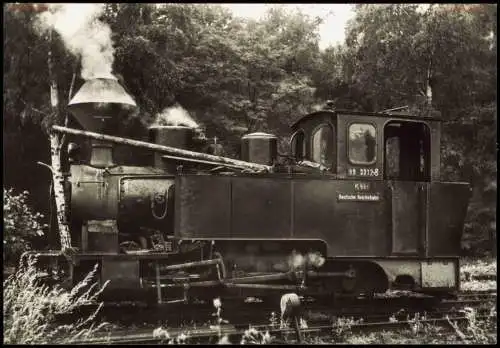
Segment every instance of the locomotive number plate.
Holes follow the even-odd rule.
[[[348,168],[348,175],[351,176],[373,177],[378,177],[380,173],[379,169],[377,168]]]

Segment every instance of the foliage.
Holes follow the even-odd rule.
[[[4,229],[3,243],[4,253],[4,261],[15,263],[21,254],[31,248],[31,243],[33,239],[44,235],[44,231],[48,226],[40,221],[44,216],[36,211],[36,213],[28,206],[29,193],[25,191],[16,196],[12,188],[8,189],[4,188],[3,197]]]
[[[94,333],[104,327],[105,323],[96,326],[93,322],[101,307],[102,303],[89,317],[81,319],[74,323],[66,325],[60,325],[55,322],[58,315],[72,313],[82,305],[95,304],[97,297],[104,287],[100,291],[95,289],[96,284],[89,285],[91,281],[95,276],[96,268],[69,292],[57,286],[53,288],[40,284],[38,280],[40,275],[35,266],[35,261],[32,257],[28,262],[19,268],[17,272],[6,279],[3,284],[3,323],[4,343],[9,344],[27,344],[70,343],[72,340],[91,337]]]
[[[245,331],[243,336],[242,336],[240,344],[242,345],[245,344],[270,344],[272,341],[272,336],[267,331],[264,333],[254,328],[250,328],[246,330]]]
[[[497,329],[497,314],[496,307],[492,307],[490,311],[489,315],[487,319],[479,319],[476,311],[472,308],[467,307],[462,311],[467,319],[467,325],[463,333],[464,336],[461,335],[466,344],[489,344],[496,343],[497,338],[495,333]]]
[[[497,272],[497,260],[495,259],[486,260],[482,259],[477,259],[475,260],[470,260],[460,262],[462,263],[460,267],[461,277],[466,278],[478,278],[488,276],[496,276]]]
[[[153,337],[157,338],[158,339],[167,344],[186,344],[188,343],[190,338],[189,334],[182,333],[177,336],[172,338],[170,334],[166,328],[160,327],[156,328],[153,332]]]
[[[214,325],[210,325],[210,329],[217,330],[218,332],[218,344],[231,344],[227,335],[222,336],[222,328],[221,324],[226,324],[229,322],[222,318],[221,314],[222,310],[222,303],[220,298],[213,298],[213,305],[216,312],[211,314],[215,319]],[[190,342],[191,338],[189,332],[185,333],[181,333],[175,337],[172,337],[167,328],[159,327],[153,331],[153,337],[154,337],[168,344],[193,344]]]
[[[361,5],[356,5],[356,16],[349,26],[344,51],[335,53],[339,57],[347,57],[349,62],[343,64],[344,74],[340,74],[348,85],[338,97],[361,99],[363,108],[368,111],[407,105],[418,112],[423,110],[422,100],[426,97],[431,97],[432,107],[440,113],[444,121],[442,128],[442,179],[447,180],[458,180],[472,183],[473,193],[466,221],[464,247],[474,252],[491,249],[496,243],[496,157],[495,153],[496,133],[496,6],[487,4],[467,5],[462,4],[430,5],[424,10],[418,5],[397,4],[385,5]]]
[[[495,344],[497,340],[496,335],[497,317],[496,310],[493,306],[490,315],[486,318],[479,319],[475,310],[468,308],[464,311],[467,321],[464,327],[454,329],[451,327],[447,328],[423,321],[425,316],[416,315],[410,319],[410,327],[407,329],[391,331],[373,332],[366,334],[352,334],[346,337],[342,342],[353,345],[366,344]],[[449,335],[450,329],[455,331],[456,335]]]
[[[495,97],[491,92],[491,87],[495,87],[494,74],[495,64],[492,60],[495,55],[491,47],[490,31],[494,28],[493,22],[485,21],[485,15],[495,17],[496,8],[476,4],[470,8],[465,5],[445,5],[431,6],[423,12],[418,5],[392,4],[390,5],[356,5],[356,18],[350,25],[346,42],[349,55],[355,58],[350,77],[353,85],[364,91],[371,102],[371,109],[378,110],[417,102],[418,97],[427,95],[427,86],[431,88],[433,106],[443,114],[444,118],[450,118],[457,111],[485,101],[494,101]]]
[[[497,285],[496,277],[497,273],[497,261],[495,257],[491,259],[479,259],[461,260],[460,271],[460,277],[461,281],[460,286],[461,290],[466,291],[478,291],[496,289]]]
[[[47,134],[48,127],[55,122],[62,122],[55,119],[51,113],[47,63],[48,41],[45,36],[38,33],[36,22],[36,11],[28,11],[30,4],[15,10],[6,3],[4,14],[4,62],[3,66],[4,76],[3,112],[4,158],[5,167],[4,186],[9,187],[14,187],[20,191],[28,190],[32,193],[34,206],[43,213],[47,214],[48,191],[48,183],[51,177],[50,173],[47,169],[37,165],[37,161],[48,163],[50,159],[49,144]],[[54,44],[52,48],[54,60],[58,63],[56,74],[61,101],[66,101],[76,60],[73,56],[66,51],[62,42],[55,37]],[[60,116],[65,116],[66,102],[60,102]]]
[[[351,318],[336,318],[336,319],[333,325],[332,334],[332,339],[336,342],[341,342],[346,339],[346,337],[350,336],[352,333],[351,329],[353,325],[359,324],[363,321],[362,319],[356,320],[355,320]]]
[[[462,281],[460,287],[462,291],[477,291],[496,290],[497,288],[497,281],[495,280],[477,280],[473,279],[469,281]]]
[[[443,139],[443,176],[449,180],[459,180],[468,182],[472,184],[473,190],[465,225],[465,237],[463,241],[465,249],[480,255],[488,251],[496,251],[496,188],[497,162],[494,150],[496,143],[496,116],[497,112],[496,101],[482,106],[472,106],[458,115],[456,120],[443,125],[444,134]]]

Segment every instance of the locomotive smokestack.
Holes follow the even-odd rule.
[[[114,76],[108,76],[101,78],[94,78],[86,81],[72,99],[68,105],[69,110],[84,129],[90,131],[103,133],[111,135],[116,131],[118,123],[136,108],[136,103],[120,84]],[[113,150],[112,145],[93,140],[92,145],[91,165],[98,167],[105,167],[113,165]]]
[[[86,81],[68,104],[68,108],[85,130],[104,133],[113,132],[112,125],[117,123],[131,111],[136,108],[136,103],[120,84],[114,76],[107,76],[102,78],[95,78]]]
[[[150,135],[150,141],[159,145],[170,146],[191,151],[195,149],[196,141],[200,131],[199,125],[192,117],[187,110],[183,108],[180,104],[176,103],[174,106],[168,107],[157,114],[154,123],[149,127]],[[178,162],[165,159],[161,153],[154,153],[154,166],[170,172],[175,172]]]
[[[161,145],[170,146],[181,149],[192,150],[193,146],[194,128],[183,126],[169,126],[153,125],[149,127],[150,137],[150,141],[156,144]],[[161,168],[169,172],[176,172],[176,165],[175,161],[168,161],[162,158],[163,154],[159,153],[154,153],[154,167]]]

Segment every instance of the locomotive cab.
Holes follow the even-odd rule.
[[[324,110],[307,115],[291,126],[293,132],[290,143],[292,157],[299,163],[310,162],[315,164],[327,174],[335,174],[340,178],[351,178],[424,182],[431,181],[431,172],[434,179],[439,179],[439,161],[440,141],[439,134],[440,128],[439,121],[434,119],[418,119],[405,115],[390,115],[367,113]]]
[[[458,260],[449,258],[457,255],[460,249],[460,239],[469,196],[469,184],[440,182],[440,120],[428,117],[419,117],[403,114],[367,113],[337,110],[323,110],[305,116],[292,125],[291,151],[297,163],[312,162],[322,170],[322,176],[337,183],[327,184],[326,180],[321,191],[330,191],[330,197],[321,198],[325,207],[334,199],[333,208],[323,209],[325,213],[333,216],[330,220],[336,231],[328,235],[329,255],[333,258],[356,255],[370,258],[384,269],[389,281],[394,284],[403,279],[411,279],[412,286],[422,288],[458,288]],[[442,273],[440,282],[435,283],[432,279],[438,272]],[[403,263],[402,258],[415,258],[415,262]],[[401,258],[398,265],[386,258]]]

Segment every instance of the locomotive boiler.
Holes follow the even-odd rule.
[[[222,157],[207,149],[206,138],[196,129],[185,126],[152,126],[148,142],[116,137],[117,124],[137,105],[115,79],[87,80],[67,106],[84,130],[54,126],[54,131],[91,140],[90,159],[71,163],[66,184],[72,243],[79,251],[68,258],[57,252],[38,252],[39,258],[47,261],[48,274],[63,273],[69,285],[74,284],[98,264],[98,280],[102,283],[109,281],[105,293],[113,299],[149,299],[162,303],[217,296],[264,296],[292,290],[304,295],[363,294],[371,295],[391,289],[405,289],[422,292],[453,293],[458,289],[460,240],[470,192],[468,183],[440,182],[440,120],[401,114],[371,113],[326,109],[303,116],[291,126],[290,154],[284,161],[277,151],[277,136],[264,133],[250,133],[241,138],[241,159]],[[121,165],[114,160],[115,143],[151,150],[150,166]]]

